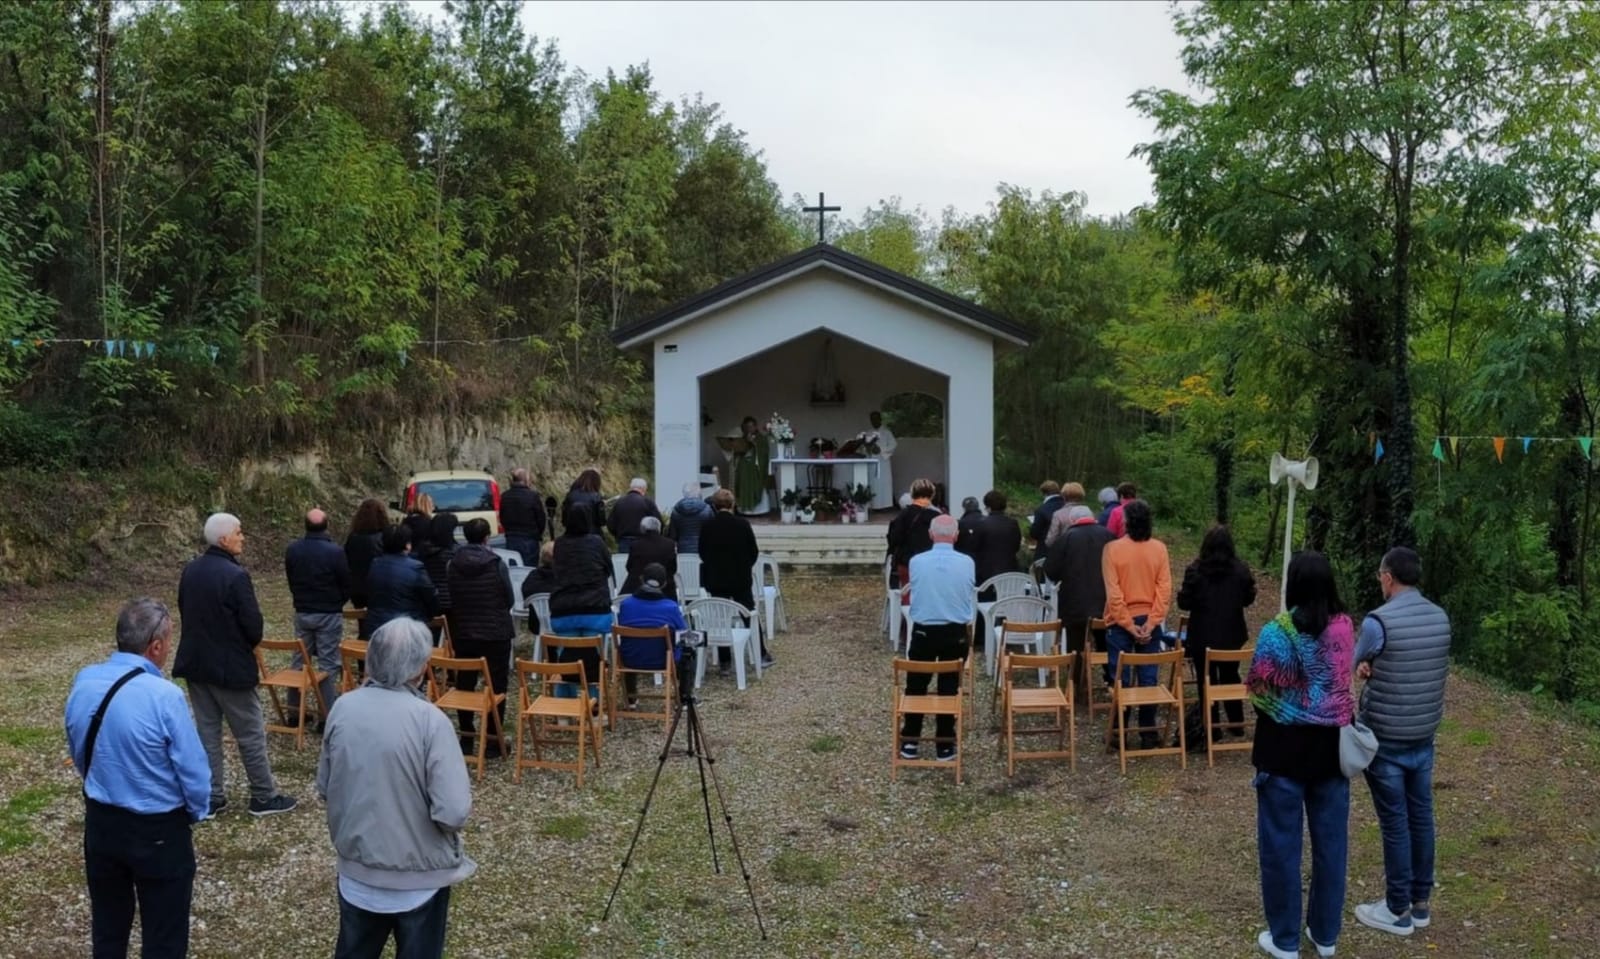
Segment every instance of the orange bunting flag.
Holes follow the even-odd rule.
[[[1492,438],[1493,446],[1498,462],[1503,463],[1503,456],[1506,440],[1505,436],[1496,436]]]

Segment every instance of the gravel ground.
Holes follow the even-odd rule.
[[[743,694],[728,680],[708,677],[701,713],[769,936],[763,943],[720,822],[716,834],[725,874],[713,875],[695,765],[677,752],[669,759],[613,917],[599,919],[662,747],[660,726],[633,722],[606,738],[602,768],[577,791],[570,775],[531,771],[515,786],[507,762],[490,763],[465,840],[480,872],[453,892],[449,952],[452,956],[1016,956],[1227,957],[1252,955],[1260,920],[1248,754],[1233,753],[1180,770],[1172,757],[1133,762],[1125,778],[1099,748],[1100,727],[1078,726],[1079,768],[1035,762],[1006,779],[983,691],[965,757],[966,785],[941,771],[908,770],[890,784],[889,651],[877,628],[881,600],[876,576],[789,575],[784,580],[792,628],[773,647],[780,664]],[[1460,673],[1453,678],[1436,774],[1441,828],[1434,926],[1402,941],[1348,923],[1338,954],[1359,957],[1593,956],[1600,926],[1594,731],[1564,722]],[[83,811],[60,737],[60,707],[74,670],[103,656],[122,589],[12,593],[0,601],[0,648],[10,679],[0,694],[0,864],[12,878],[0,893],[0,957],[81,956],[89,939],[79,851]],[[237,810],[195,829],[200,864],[193,911],[193,956],[292,957],[329,953],[337,923],[332,856],[320,807],[311,796],[316,750],[273,736],[274,772],[303,805],[293,814],[257,821]],[[1349,904],[1381,894],[1381,852],[1366,788],[1352,788]],[[273,633],[284,632],[290,611],[278,577],[263,573],[258,584]],[[235,756],[229,755],[230,796],[241,808],[247,795]],[[1255,620],[1271,609],[1275,586],[1265,583]]]

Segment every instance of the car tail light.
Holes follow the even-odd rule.
[[[415,484],[409,484],[406,488],[404,497],[402,503],[404,511],[409,512],[415,503],[417,489]]]
[[[503,524],[499,520],[499,513],[501,506],[501,491],[497,481],[491,480],[490,484],[493,507],[496,517],[496,522],[497,532],[501,534],[505,532]]]

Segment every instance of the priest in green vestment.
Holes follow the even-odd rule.
[[[730,460],[730,472],[738,511],[746,513],[764,513],[770,509],[766,497],[770,469],[771,441],[769,435],[762,431],[754,418],[746,416],[741,424],[741,435],[733,445],[733,454]]]

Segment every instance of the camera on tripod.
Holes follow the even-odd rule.
[[[698,652],[706,646],[708,636],[701,630],[682,630],[677,633],[674,646],[674,653],[679,684],[678,694],[681,702],[687,703],[692,699]]]

